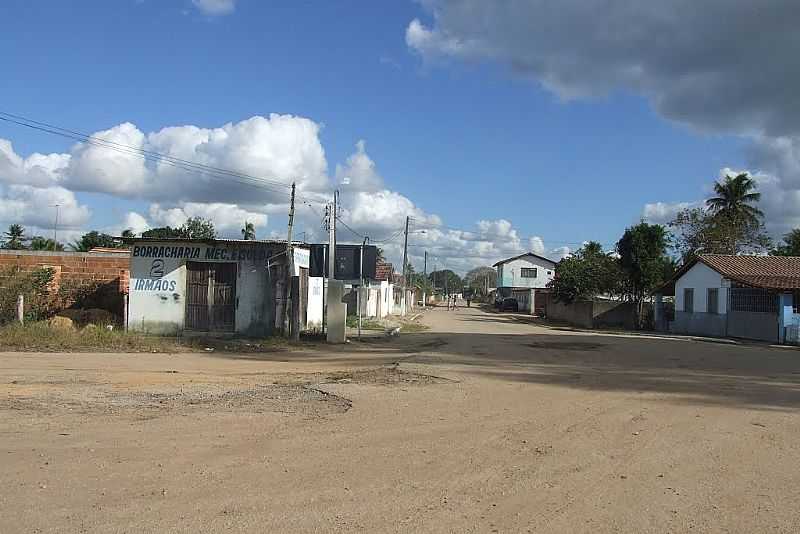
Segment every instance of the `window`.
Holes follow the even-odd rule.
[[[694,313],[694,288],[684,288],[684,294],[683,311],[687,313]]]
[[[718,307],[718,295],[719,291],[718,288],[707,288],[707,312],[710,314],[719,314]]]
[[[521,277],[524,278],[536,278],[537,276],[537,268],[521,268]]]

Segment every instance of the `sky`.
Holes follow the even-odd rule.
[[[58,203],[60,240],[75,239],[90,228],[113,233],[182,223],[188,216],[211,217],[222,236],[237,237],[246,219],[255,224],[258,238],[286,236],[289,183],[298,183],[297,235],[314,242],[326,239],[320,218],[335,189],[340,191],[341,217],[340,241],[360,241],[365,234],[399,265],[405,216],[413,217],[409,242],[410,261],[421,270],[424,250],[434,264],[461,272],[527,251],[557,259],[592,239],[611,249],[626,227],[643,219],[665,224],[679,208],[700,204],[724,173],[748,171],[758,180],[768,230],[777,237],[800,222],[800,67],[796,59],[800,3],[788,1],[707,0],[700,11],[692,0],[635,3],[600,0],[502,0],[342,1],[174,0],[87,0],[80,2],[9,0],[0,3],[0,19],[7,21],[0,42],[5,53],[0,84],[0,110],[95,136],[106,141],[244,173],[265,180],[263,188],[141,160],[135,156],[0,121],[0,227],[22,222],[30,235],[52,235]]]

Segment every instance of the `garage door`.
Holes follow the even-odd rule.
[[[237,263],[221,263],[187,262],[187,279],[186,326],[188,330],[209,331],[235,331],[235,312]]]

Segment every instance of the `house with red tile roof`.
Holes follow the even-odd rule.
[[[776,342],[797,342],[800,326],[800,257],[725,255],[708,254],[699,256],[687,263],[663,286],[656,293],[656,324],[674,333],[721,337],[731,337]],[[663,296],[674,296],[674,317],[666,317]]]

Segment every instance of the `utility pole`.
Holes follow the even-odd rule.
[[[52,207],[56,207],[56,211],[54,225],[53,250],[56,250],[57,246],[57,231],[59,215],[59,210],[60,204],[56,204]]]
[[[362,323],[362,307],[361,296],[363,292],[365,284],[365,279],[363,271],[363,260],[364,248],[369,240],[369,236],[365,236],[361,247],[360,248],[360,260],[359,269],[360,285],[357,291],[357,302],[358,324],[358,338],[361,339]]]
[[[428,254],[427,251],[424,251],[424,261],[423,278],[426,290],[427,288],[427,258]],[[423,304],[422,305],[424,309],[426,306],[427,295],[427,291],[425,290],[423,292]]]
[[[286,254],[287,256],[286,266],[287,264],[284,297],[284,333],[299,338],[299,332],[295,332],[297,329],[296,325],[291,325],[291,314],[289,306],[289,301],[291,293],[291,285],[294,269],[292,242],[292,237],[295,207],[295,184],[293,181],[292,185],[290,203],[288,225]],[[297,304],[292,302],[292,308]]]
[[[402,298],[402,307],[401,314],[405,314],[407,311],[407,300],[406,296],[407,288],[407,278],[406,280],[407,262],[408,234],[410,218],[408,215],[406,219],[404,237],[404,243],[402,281],[403,281],[402,286],[403,293]]]

